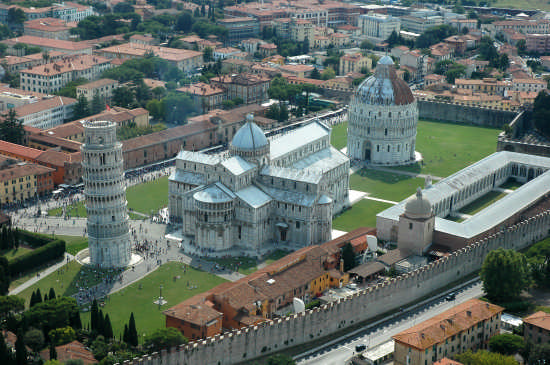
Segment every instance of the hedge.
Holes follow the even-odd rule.
[[[21,256],[15,258],[9,262],[8,268],[9,272],[12,277],[23,273],[55,259],[62,257],[65,253],[66,247],[65,241],[61,240],[54,240],[43,246]]]
[[[30,247],[35,248],[42,247],[48,243],[53,241],[53,239],[47,235],[38,233],[31,232],[29,231],[19,230],[19,234],[20,240],[26,242]]]

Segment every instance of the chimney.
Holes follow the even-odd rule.
[[[344,272],[344,260],[342,259],[340,259],[340,272]]]

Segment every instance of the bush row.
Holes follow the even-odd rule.
[[[66,246],[65,241],[61,240],[54,240],[43,246],[21,256],[15,258],[9,262],[8,269],[11,276],[13,277],[48,262],[61,257],[65,254]]]
[[[39,233],[36,233],[28,231],[20,230],[19,233],[20,239],[26,243],[33,248],[36,248],[41,247],[53,241],[53,239],[47,235]]]

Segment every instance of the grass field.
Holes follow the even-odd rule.
[[[261,263],[256,260],[257,259],[246,257],[229,257],[227,258],[209,258],[206,260],[218,263],[218,264],[226,267],[233,271],[238,268],[238,272],[244,275],[248,275],[258,270],[257,264]],[[281,250],[276,250],[267,256],[263,262],[263,263],[267,265],[289,254],[289,251]]]
[[[57,235],[56,237],[65,241],[66,243],[66,249],[69,254],[74,255],[75,255],[80,251],[88,247],[88,242],[87,238],[79,236],[73,236]]]
[[[333,229],[349,232],[360,227],[376,227],[376,214],[386,209],[392,205],[390,204],[369,200],[361,200],[361,201],[353,205],[352,208],[340,215],[333,220]]]
[[[17,295],[25,299],[27,304],[33,291],[39,288],[43,296],[46,293],[53,287],[57,295],[69,296],[76,293],[81,286],[93,286],[101,282],[103,277],[111,272],[110,270],[99,270],[81,265],[75,261],[71,261],[55,272],[43,278],[33,285]]]
[[[342,123],[332,127],[331,140],[331,144],[336,148],[339,150],[346,146],[347,144],[347,123]]]
[[[400,201],[415,193],[416,189],[424,186],[424,178],[413,178],[408,176],[370,169],[363,169],[350,176],[350,188],[352,189],[370,193],[371,196],[388,200],[396,201]]]
[[[8,261],[24,254],[31,251],[31,249],[24,247],[18,247],[20,248],[2,251],[0,252],[0,256],[4,256]]]
[[[445,177],[483,158],[496,151],[497,134],[501,131],[498,129],[439,122],[423,121],[419,121],[417,133],[416,148],[423,156],[423,163],[409,166],[396,167],[396,169]]]
[[[550,5],[548,1],[542,0],[496,0],[490,4],[493,7],[513,8],[518,9],[528,9],[530,10],[537,9],[545,11],[550,11]]]
[[[506,181],[506,182],[499,186],[499,188],[506,189],[515,190],[524,184],[519,182],[518,182],[514,179],[511,178]]]
[[[460,212],[469,215],[473,215],[479,212],[508,194],[495,191],[491,191],[464,207],[460,209]]]
[[[109,296],[103,308],[104,313],[109,313],[114,332],[117,337],[123,330],[124,324],[128,323],[130,312],[134,312],[138,333],[143,335],[165,326],[165,318],[162,311],[175,305],[182,301],[212,288],[226,281],[214,275],[188,267],[185,274],[182,263],[170,262],[162,266],[154,272],[120,291]],[[160,309],[152,302],[159,296],[159,287],[162,283],[163,287],[162,293],[167,303]],[[87,326],[89,322],[89,312],[82,313],[83,326]]]
[[[126,196],[128,203],[128,208],[145,214],[150,215],[152,211],[155,212],[168,204],[168,177],[166,176],[156,180],[129,187],[126,192]],[[67,207],[67,213],[73,217],[86,217],[86,211],[84,202],[78,202]],[[48,211],[48,216],[62,216],[62,208],[56,208]],[[142,216],[129,212],[130,219],[145,219]]]

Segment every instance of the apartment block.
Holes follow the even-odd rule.
[[[40,19],[30,20],[24,22],[24,35],[31,36],[60,40],[68,40],[70,36],[70,32],[71,27],[67,25],[65,21],[59,19],[53,18],[44,18]]]
[[[0,156],[0,204],[20,202],[49,193],[53,190],[54,185],[53,180],[53,169],[33,163],[25,162],[4,156]]]
[[[361,30],[361,33],[367,37],[374,38],[380,40],[386,40],[394,30],[398,35],[401,28],[401,22],[399,18],[393,17],[390,15],[386,15],[372,12],[370,13],[359,16],[358,20],[358,24]]]
[[[223,101],[227,100],[226,90],[223,88],[201,82],[187,86],[177,89],[177,91],[189,94],[193,97],[195,104],[200,106],[201,113],[204,113],[212,110],[221,108]]]
[[[96,94],[104,101],[108,103],[111,99],[113,95],[114,90],[119,87],[119,83],[117,80],[107,79],[106,78],[90,82],[76,87],[76,91],[77,97],[84,96],[90,103]]]
[[[524,327],[524,339],[532,342],[536,344],[542,344],[550,342],[550,313],[539,311],[523,319]]]

